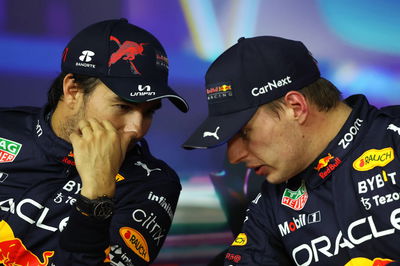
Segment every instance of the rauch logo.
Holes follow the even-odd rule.
[[[379,150],[375,149],[371,149],[365,152],[358,158],[353,162],[353,167],[355,170],[362,171],[367,171],[372,169],[378,166],[382,167],[387,165],[389,163],[394,160],[394,153],[393,148],[389,147]]]
[[[121,227],[119,231],[122,238],[127,246],[133,251],[141,258],[147,262],[151,261],[150,260],[147,243],[144,237],[136,230],[129,227]]]

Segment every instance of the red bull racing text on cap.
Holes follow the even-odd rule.
[[[207,72],[205,78],[209,113],[207,118],[188,139],[182,146],[188,149],[214,147],[225,143],[237,133],[251,118],[259,106],[283,97],[286,93],[292,90],[299,90],[319,79],[320,74],[315,60],[302,42],[271,36],[261,36],[252,38],[240,38],[238,42],[223,53],[212,63]]]

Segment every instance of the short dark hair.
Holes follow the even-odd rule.
[[[342,95],[340,91],[336,86],[329,81],[323,78],[319,78],[318,80],[307,86],[298,91],[303,94],[308,101],[318,107],[318,111],[324,111],[326,112],[336,107],[342,99]],[[284,96],[265,105],[268,109],[274,113],[279,117],[279,111],[283,110],[284,100]]]
[[[55,109],[58,103],[63,97],[63,81],[65,77],[68,73],[62,72],[54,79],[50,88],[48,92],[48,97],[47,108],[51,110]],[[85,94],[88,95],[92,92],[94,88],[100,81],[98,78],[90,76],[75,74],[73,74],[73,77]]]

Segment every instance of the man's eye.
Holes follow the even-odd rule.
[[[248,139],[248,135],[249,131],[248,129],[242,129],[240,132],[240,137],[243,139]]]
[[[116,107],[120,109],[125,111],[126,110],[130,110],[131,107],[128,105],[121,104],[117,104]]]

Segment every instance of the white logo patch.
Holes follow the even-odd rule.
[[[141,162],[142,161],[139,161],[135,162],[135,165],[140,166],[145,170],[146,170],[147,174],[148,177],[152,171],[161,171],[161,169],[159,168],[149,169],[147,165],[146,164]]]
[[[219,125],[214,132],[204,131],[203,135],[203,139],[204,138],[208,136],[211,136],[217,139],[218,141],[219,139],[219,138],[217,134],[217,133],[220,128]]]
[[[137,88],[138,90],[138,92],[132,92],[131,91],[130,96],[134,97],[137,96],[155,96],[156,93],[153,91],[151,91],[151,86],[149,85],[143,85],[139,84]]]
[[[95,53],[89,50],[84,50],[83,52],[82,50],[82,54],[83,55],[79,56],[79,60],[83,62],[88,62],[92,61],[92,57],[96,54]]]
[[[277,81],[278,80],[272,80],[271,82],[267,82],[267,84],[259,88],[258,87],[254,87],[251,92],[253,96],[257,97],[258,96],[261,94],[265,94],[274,89],[272,88],[278,88],[289,84],[292,83],[291,77],[289,76],[288,76],[284,78]]]
[[[39,137],[43,134],[43,130],[40,124],[40,123],[39,119],[37,122],[38,122],[36,126],[36,132],[38,137]]]
[[[388,128],[386,129],[391,130],[398,133],[400,136],[400,127],[398,127],[393,124],[389,124]]]
[[[8,176],[8,174],[3,172],[0,172],[0,181],[1,183],[5,181]]]
[[[140,84],[138,86],[138,90],[141,91],[145,91],[143,90],[150,91],[151,90],[151,86],[150,85],[146,85],[144,86]]]

